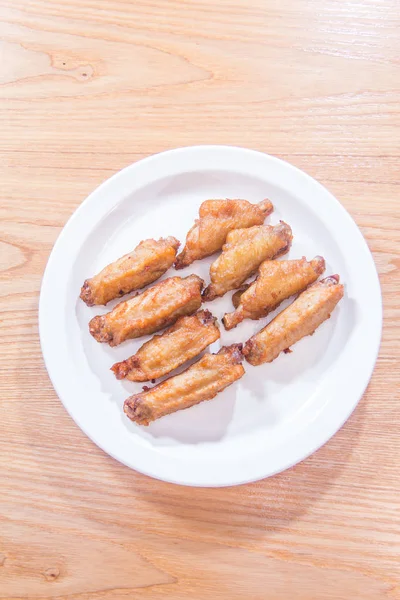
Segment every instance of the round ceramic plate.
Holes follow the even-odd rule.
[[[145,474],[171,482],[200,486],[225,486],[257,480],[277,473],[299,462],[320,447],[339,429],[355,408],[365,389],[372,373],[380,342],[382,313],[380,287],[373,260],[359,229],[337,200],[322,186],[300,170],[276,158],[250,150],[223,146],[202,146],[177,149],[156,155],[129,166],[106,181],[87,198],[70,219],[55,244],[43,278],[40,301],[40,336],[45,363],[54,386],[65,407],[80,428],[103,450],[119,461]],[[255,203],[267,197],[272,200],[275,210],[265,222],[273,224],[283,219],[291,225],[294,237],[288,258],[324,256],[327,264],[325,276],[338,272],[345,287],[345,296],[328,320],[315,333],[296,344],[292,353],[280,355],[273,363],[255,367],[244,362],[246,375],[212,400],[165,417],[144,428],[132,423],[122,411],[124,399],[142,389],[142,384],[117,381],[110,369],[111,365],[132,355],[147,338],[128,341],[115,348],[97,342],[89,335],[88,322],[93,316],[109,311],[116,302],[103,307],[87,307],[79,298],[81,283],[106,265],[134,248],[142,239],[173,235],[183,243],[203,200],[210,198],[245,198]],[[227,333],[221,325],[221,340],[210,347],[212,353],[222,345],[245,341],[285,306],[287,302],[267,319],[245,322]],[[169,270],[164,277],[195,273],[207,280],[211,258],[193,264],[183,271]],[[218,318],[233,308],[229,292],[225,297],[206,305]]]

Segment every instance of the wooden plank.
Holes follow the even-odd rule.
[[[0,482],[0,600],[65,600],[174,599],[331,600],[400,598],[399,413],[400,258],[399,209],[400,114],[399,89],[400,14],[396,0],[283,0],[277,4],[271,0],[150,0],[12,0],[0,2],[0,163],[1,167],[0,226]],[[117,463],[92,444],[71,420],[56,396],[43,365],[38,337],[37,308],[41,279],[51,247],[69,216],[91,191],[114,172],[147,155],[176,146],[215,143],[246,146],[274,154],[302,168],[327,186],[351,213],[367,239],[378,268],[384,299],[384,335],[375,374],[355,413],[331,441],[303,463],[275,477],[254,484],[228,489],[188,489],[152,480]]]

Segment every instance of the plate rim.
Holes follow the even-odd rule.
[[[269,477],[285,470],[306,459],[331,439],[347,420],[355,409],[364,394],[372,375],[379,354],[382,331],[382,296],[379,278],[372,254],[366,241],[357,225],[349,213],[334,195],[318,181],[294,165],[275,156],[247,148],[236,146],[206,145],[185,146],[150,155],[123,168],[104,181],[92,191],[74,211],[67,221],[56,239],[48,259],[41,283],[39,305],[39,333],[41,349],[46,369],[55,391],[67,412],[86,436],[106,453],[119,462],[141,473],[159,480],[181,485],[196,487],[225,487],[245,484]],[[49,294],[49,280],[53,266],[64,240],[72,226],[96,195],[114,185],[117,180],[123,178],[144,166],[165,158],[174,157],[183,153],[200,154],[205,152],[210,153],[220,152],[243,153],[274,163],[281,168],[288,169],[328,198],[330,202],[334,202],[341,215],[355,231],[368,259],[369,275],[374,280],[375,308],[373,323],[374,327],[374,339],[369,345],[369,366],[364,371],[356,393],[342,417],[335,425],[325,428],[322,442],[319,438],[306,452],[274,470],[248,478],[242,477],[232,481],[217,482],[212,478],[208,481],[184,481],[170,477],[164,477],[160,474],[133,464],[122,457],[117,455],[93,435],[73,411],[69,410],[68,401],[63,398],[64,392],[60,393],[56,373],[48,352],[50,345],[45,313]],[[117,194],[114,207],[121,201],[121,194]],[[214,164],[208,168],[211,170],[219,167]]]

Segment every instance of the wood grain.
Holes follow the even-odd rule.
[[[0,464],[0,600],[91,600],[222,599],[379,600],[400,598],[399,414],[400,260],[399,164],[400,160],[400,14],[398,0],[217,0],[0,0],[0,188],[0,341],[1,345]],[[151,480],[118,464],[93,445],[69,418],[53,390],[42,361],[38,337],[37,310],[40,282],[52,244],[70,215],[92,189],[120,168],[149,154],[179,145],[218,143],[246,146],[280,156],[310,173],[328,187],[351,213],[368,241],[378,267],[384,299],[384,332],[379,360],[367,392],[350,420],[328,444],[301,464],[273,478],[243,487],[217,490],[183,488]]]

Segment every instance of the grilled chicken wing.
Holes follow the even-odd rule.
[[[253,365],[259,365],[266,362],[271,362],[284,350],[288,348],[304,337],[313,333],[319,325],[329,318],[331,313],[344,294],[344,287],[339,283],[339,275],[333,275],[314,284],[306,290],[287,308],[279,314],[263,329],[246,342],[243,352],[248,362]]]
[[[198,355],[208,346],[220,337],[220,332],[216,322],[217,320],[207,309],[190,316],[180,317],[176,323],[164,331],[161,335],[157,335],[143,345],[135,355],[122,362],[117,363],[111,368],[118,379],[126,378],[132,381],[147,381],[164,376],[187,361]]]
[[[266,217],[272,212],[273,206],[269,200],[265,200],[257,204],[252,204],[246,200],[236,200],[227,199],[223,200],[206,200],[200,205],[199,217],[187,234],[185,246],[175,261],[175,269],[181,269],[189,265],[194,261],[201,259],[214,253],[221,249],[229,232],[234,229],[250,227],[256,225],[261,225]]]
[[[274,227],[267,225],[256,226],[244,229],[235,229],[229,233],[221,255],[213,262],[210,268],[211,284],[203,291],[203,300],[209,301],[225,294],[226,292],[241,286],[246,279],[255,272],[263,261],[274,258],[285,253],[289,250],[293,236],[290,226],[282,221]]]
[[[246,318],[255,320],[264,317],[278,306],[284,300],[303,291],[306,287],[315,282],[325,269],[325,262],[322,257],[318,256],[309,262],[304,258],[297,260],[273,261],[267,260],[261,264],[258,277],[240,296],[235,295],[239,302],[235,312],[227,313],[222,319],[225,329],[229,330],[235,327]]]
[[[111,346],[115,346],[128,339],[135,338],[153,333],[174,323],[180,316],[193,314],[201,306],[201,293],[204,283],[202,279],[194,274],[184,278],[172,277],[158,283],[135,297],[120,303],[110,312],[104,315],[94,317],[89,324],[89,331],[98,342],[106,342]]]
[[[206,400],[210,400],[232,383],[242,377],[245,372],[241,363],[243,359],[240,344],[235,344],[228,347],[224,347],[216,354],[207,354],[183,372],[166,380],[147,391],[132,396],[124,402],[124,411],[131,420],[143,425],[148,425],[151,421],[179,410],[187,408]]]
[[[130,253],[105,267],[100,273],[84,282],[80,295],[81,299],[89,306],[106,304],[111,300],[138,289],[142,288],[155,281],[171,267],[174,261],[180,244],[178,240],[172,237],[158,239],[160,240],[148,239],[143,241]]]

